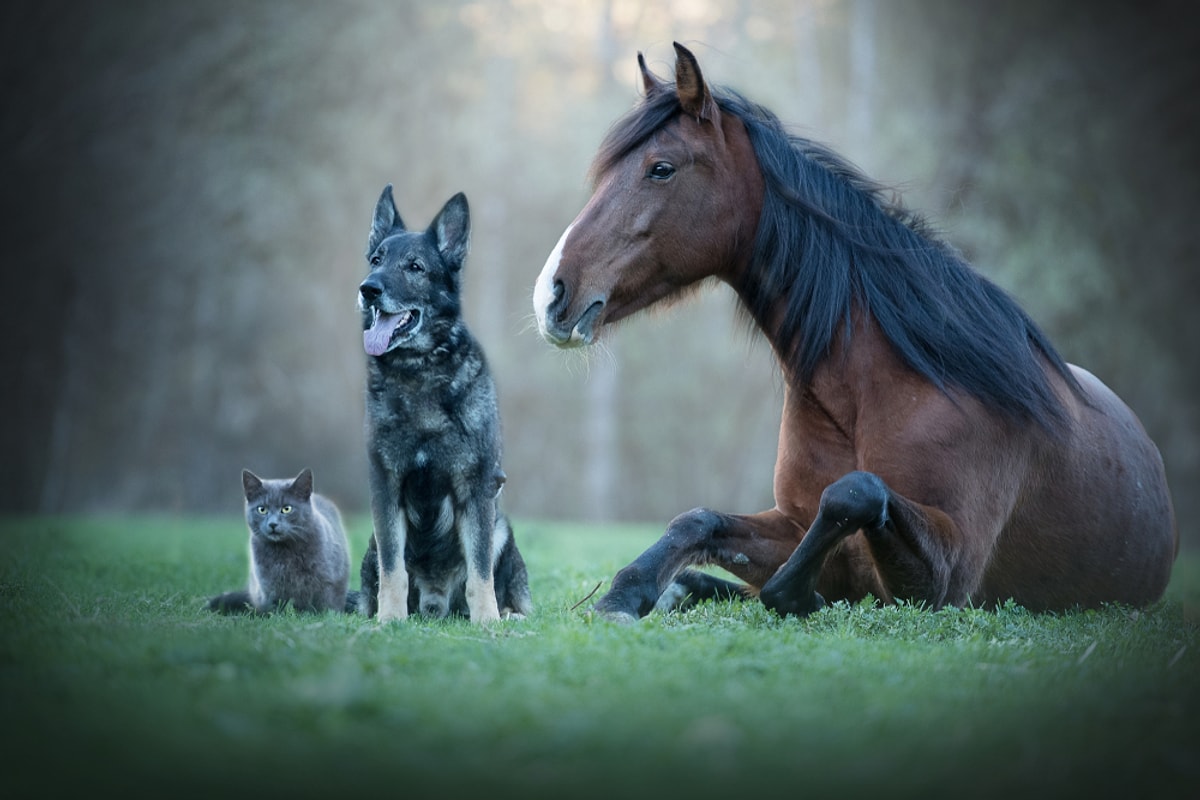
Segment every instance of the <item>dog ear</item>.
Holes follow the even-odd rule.
[[[249,470],[244,469],[242,472],[242,478],[244,493],[247,499],[248,499],[262,491],[263,485],[261,479]]]
[[[388,183],[383,190],[376,206],[369,236],[365,255],[369,258],[371,254],[386,237],[397,229],[404,231],[405,227],[393,201],[392,185]]]
[[[468,202],[464,194],[460,192],[453,196],[446,204],[431,224],[430,229],[439,251],[453,269],[461,268],[468,253],[470,241],[470,219]]]
[[[310,468],[304,468],[293,481],[289,489],[293,493],[300,497],[303,501],[309,501],[313,492],[313,474]]]

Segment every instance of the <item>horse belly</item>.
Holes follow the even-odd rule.
[[[1162,461],[1158,451],[1131,410],[1095,377],[1076,367],[1077,376],[1091,398],[1093,408],[1076,404],[1072,411],[1075,421],[1066,443],[1050,443],[1044,449],[1007,526],[1002,533],[981,589],[987,600],[1002,601],[1011,598],[1031,609],[1057,609],[1075,606],[1094,607],[1109,601],[1141,606],[1159,599],[1166,587],[1177,548],[1177,528]]]

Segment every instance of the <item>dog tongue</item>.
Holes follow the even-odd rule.
[[[371,328],[364,331],[363,337],[365,350],[368,355],[377,356],[382,355],[387,349],[393,332],[400,323],[407,318],[409,312],[405,311],[397,314],[389,314],[382,312],[378,312],[374,323]]]

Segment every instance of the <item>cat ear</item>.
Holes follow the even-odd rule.
[[[464,194],[460,192],[454,195],[446,204],[434,220],[429,229],[433,236],[437,247],[452,269],[461,268],[469,250],[470,232],[470,216],[468,203]]]
[[[403,231],[405,227],[395,205],[392,192],[392,185],[388,183],[383,190],[376,206],[366,249],[365,256],[369,258],[382,240],[397,229]]]
[[[263,484],[260,478],[250,471],[245,469],[242,472],[242,480],[244,492],[247,500],[261,492],[263,488]]]
[[[291,492],[297,495],[306,501],[310,499],[313,492],[313,475],[311,469],[305,467],[294,480],[289,488]]]

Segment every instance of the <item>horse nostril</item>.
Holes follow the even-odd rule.
[[[370,279],[360,284],[359,291],[364,300],[369,301],[377,300],[383,294],[383,287],[375,281]]]
[[[568,298],[565,284],[560,280],[555,280],[552,287],[552,292],[553,298],[547,309],[553,313],[562,309],[567,305]]]

